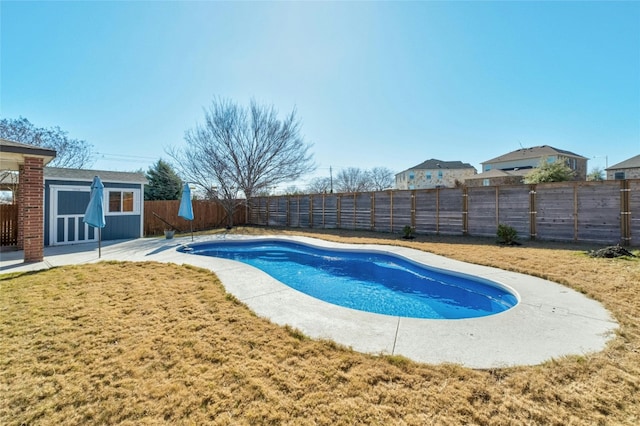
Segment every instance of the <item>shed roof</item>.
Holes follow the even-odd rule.
[[[632,168],[640,168],[640,155],[636,155],[636,156],[630,158],[626,160],[609,167],[605,170],[627,169]]]
[[[95,176],[99,176],[103,182],[136,183],[141,184],[146,184],[148,181],[143,173],[135,172],[124,172],[97,170],[76,169],[66,168],[44,167],[44,175],[45,179],[54,179],[78,181],[92,181]]]
[[[562,150],[546,145],[527,148],[522,148],[503,155],[484,162],[482,164],[498,162],[513,161],[538,158],[555,155],[563,155],[583,159],[587,158],[569,151]]]

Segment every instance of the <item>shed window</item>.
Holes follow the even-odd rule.
[[[139,191],[135,190],[108,190],[108,213],[113,214],[132,214],[139,213],[139,209],[135,201],[139,196]]]
[[[624,180],[625,178],[625,172],[623,171],[619,172],[615,172],[614,177],[615,180]]]
[[[438,179],[442,179],[443,177],[443,173],[442,171],[438,171]]]
[[[426,179],[430,179],[428,180],[432,179],[432,175],[430,171],[426,172]]]
[[[409,179],[414,179],[414,172],[410,172],[409,175]]]
[[[483,186],[490,186],[490,179],[485,178],[484,180],[483,178]]]

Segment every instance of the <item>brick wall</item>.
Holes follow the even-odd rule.
[[[24,250],[24,262],[38,262],[43,260],[44,254],[44,194],[43,187],[44,183],[43,168],[43,158],[25,157],[24,164],[20,166],[19,173],[18,203],[19,207],[18,248]]]

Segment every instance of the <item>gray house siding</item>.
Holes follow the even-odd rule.
[[[45,224],[44,229],[46,246],[52,245],[78,243],[93,241],[97,240],[97,229],[86,225],[82,220],[89,201],[91,181],[45,179]],[[105,215],[106,225],[102,230],[101,240],[105,241],[110,240],[137,238],[142,237],[143,199],[143,185],[138,183],[124,183],[103,181],[105,194]],[[121,190],[125,192],[134,192],[135,209],[132,213],[125,212],[115,213],[109,212],[108,199],[107,195],[110,190]]]

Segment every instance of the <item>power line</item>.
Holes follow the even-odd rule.
[[[105,156],[123,159],[138,159],[151,160],[155,160],[158,158],[154,157],[138,156],[133,155],[113,154],[100,152],[96,152],[97,156],[102,156],[102,158],[105,158]]]

